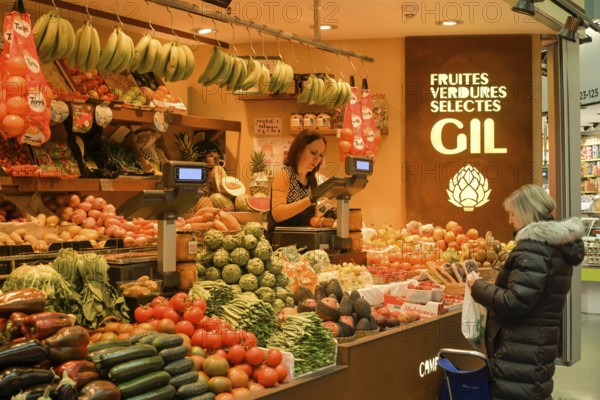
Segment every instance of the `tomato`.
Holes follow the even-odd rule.
[[[232,366],[241,369],[246,373],[249,378],[251,377],[254,369],[252,366],[246,363],[239,363]]]
[[[118,340],[118,336],[116,333],[112,332],[105,332],[103,333],[102,333],[99,339],[99,341],[114,341]]]
[[[241,363],[245,358],[246,353],[246,349],[242,346],[238,344],[231,346],[227,355],[227,358],[231,365],[233,365]]]
[[[157,332],[172,333],[172,334],[176,333],[176,324],[173,320],[166,318],[160,319],[157,325]]]
[[[338,147],[341,154],[345,154],[349,153],[352,147],[351,143],[345,140],[340,140]]]
[[[216,355],[225,358],[227,358],[227,353],[224,349],[220,348],[213,352],[212,355]]]
[[[287,380],[288,374],[288,370],[283,364],[279,364],[274,368],[275,370],[278,374],[278,382],[281,383],[285,382]]]
[[[182,320],[176,323],[176,332],[179,333],[183,333],[189,336],[190,337],[193,335],[195,330],[193,325],[190,321]]]
[[[147,306],[139,306],[135,309],[134,313],[134,317],[136,321],[136,322],[141,323],[147,322],[151,320],[152,319],[154,315],[153,316],[154,313],[152,308]]]
[[[219,376],[225,376],[229,368],[229,364],[226,358],[220,356],[212,355],[207,357],[204,361],[202,370],[210,377]]]
[[[247,347],[252,347],[257,345],[257,341],[256,337],[252,332],[244,331],[243,336],[244,337],[243,341],[240,345]]]
[[[218,394],[215,398],[215,400],[239,400],[240,398],[235,395],[234,394],[227,391],[228,392],[223,392]]]
[[[245,371],[240,368],[233,367],[228,370],[227,374],[227,378],[230,379],[233,388],[247,387],[248,382],[249,378]]]
[[[179,312],[184,312],[186,308],[190,302],[191,301],[188,294],[183,292],[179,292],[174,295],[173,295],[169,301],[169,305]]]
[[[153,298],[151,302],[151,306],[153,307],[160,304],[165,305],[168,303],[167,299],[163,296],[158,296],[154,298]]]
[[[185,309],[185,310],[183,314],[183,319],[190,322],[195,326],[198,326],[202,319],[204,315],[204,311],[199,307],[197,306],[190,306]]]
[[[205,357],[207,356],[207,354],[205,350],[201,347],[196,345],[193,345],[191,349],[191,354],[194,355],[199,355]]]
[[[153,311],[153,317],[156,319],[162,319],[163,317],[164,312],[168,307],[167,305],[163,304],[158,304],[152,307]]]
[[[262,364],[259,366],[254,368],[252,372],[252,379],[256,382],[258,382],[258,377],[261,371],[268,367],[264,364]]]
[[[205,349],[207,333],[206,330],[202,329],[196,329],[191,338],[192,344],[192,346],[197,346]],[[193,347],[192,349],[192,353],[194,351]]]
[[[343,128],[341,131],[340,136],[341,134],[341,140],[350,142],[353,140],[354,134],[351,128]]]
[[[206,338],[206,342],[204,347],[208,349],[214,349],[212,350],[218,349],[222,347],[222,343],[221,334],[218,332],[208,332]]]
[[[249,389],[245,387],[237,387],[239,388],[234,388],[230,391],[235,397],[236,400],[248,400],[252,398],[251,393]]]
[[[193,354],[189,356],[188,356],[194,363],[194,365],[192,369],[195,371],[200,371],[202,368],[205,358],[206,357],[202,356]]]
[[[182,319],[181,318],[179,314],[174,308],[170,307],[166,307],[163,312],[163,318],[167,318],[171,320],[176,323],[180,321]]]
[[[278,349],[269,349],[266,354],[265,361],[266,364],[270,367],[275,367],[280,364],[281,364],[283,356],[282,355],[281,351]]]
[[[248,390],[249,388],[250,392],[254,393],[263,391],[265,388],[260,383],[254,382],[250,382],[248,385]]]
[[[99,341],[102,334],[103,333],[98,332],[93,334],[89,337],[89,339],[91,343],[94,343]]]
[[[277,371],[270,367],[266,367],[260,371],[258,375],[258,382],[266,388],[274,387],[278,382],[279,377]]]
[[[192,306],[196,306],[201,308],[203,312],[206,312],[207,307],[207,303],[202,299],[201,298],[197,298],[197,299],[192,300],[190,305]]]
[[[224,393],[229,392],[232,388],[232,384],[230,380],[224,376],[213,376],[208,381],[209,392],[210,391],[216,394]]]
[[[243,330],[239,330],[223,329],[221,332],[223,344],[228,347],[241,343],[243,339],[244,332]]]
[[[246,360],[250,365],[257,366],[263,363],[265,359],[265,352],[261,349],[255,346],[248,348],[246,352]]]

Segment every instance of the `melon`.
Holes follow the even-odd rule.
[[[219,208],[226,211],[233,211],[234,207],[232,200],[220,193],[214,193],[210,196],[210,200],[211,200],[214,207]]]
[[[247,194],[242,194],[244,195],[237,196],[234,203],[235,211],[250,211],[250,209],[246,201],[248,197],[251,197]]]
[[[257,212],[265,212],[270,210],[270,197],[264,196],[254,195],[256,196],[250,196],[246,198],[246,202],[250,210]]]

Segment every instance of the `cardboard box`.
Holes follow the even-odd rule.
[[[411,303],[404,300],[403,298],[386,294],[384,297],[384,305],[393,311],[415,311],[419,312],[421,319],[430,318],[444,313],[444,303],[430,301],[425,304]]]

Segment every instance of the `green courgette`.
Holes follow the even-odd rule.
[[[176,347],[164,349],[157,353],[162,357],[166,364],[170,363],[183,358],[188,354],[189,349],[186,345],[182,345]]]
[[[169,363],[162,368],[172,376],[180,375],[193,369],[194,365],[194,361],[190,358],[185,357],[185,358]]]
[[[136,344],[137,343],[143,338],[150,335],[155,336],[160,333],[153,331],[140,331],[138,332],[137,332],[131,336],[130,336],[129,340],[132,344]]]
[[[210,392],[207,392],[201,395],[192,397],[185,400],[214,400],[216,399],[216,395],[214,393]]]
[[[102,355],[111,353],[129,348],[130,346],[117,346],[113,347],[109,347],[94,351],[95,352],[88,353],[86,360],[91,361],[97,364],[100,360],[100,358]]]
[[[129,380],[118,385],[119,390],[123,399],[125,399],[145,393],[149,393],[169,384],[170,376],[166,371],[158,371],[145,374],[136,378]]]
[[[108,373],[108,377],[113,381],[118,383],[126,381],[147,373],[161,370],[165,364],[160,356],[152,356],[150,357],[139,358],[119,364],[111,368]]]
[[[183,385],[177,389],[177,395],[178,399],[187,399],[204,394],[208,391],[208,384],[203,381],[196,381],[198,382]]]
[[[154,332],[152,333],[154,334],[147,335],[143,337],[138,340],[138,343],[143,344],[151,344],[154,339],[167,335],[166,333]]]
[[[88,344],[88,352],[90,353],[106,348],[121,346],[128,346],[132,343],[128,340],[109,340],[107,341],[101,341],[93,343]]]
[[[140,358],[149,357],[157,355],[156,347],[148,344],[139,344],[138,344],[127,347],[121,350],[106,354],[100,355],[98,364],[101,369],[109,369],[122,363]]]
[[[160,388],[146,392],[136,396],[126,398],[129,400],[171,400],[175,398],[176,392],[175,388],[170,385],[167,385]]]
[[[176,388],[178,388],[186,384],[194,383],[198,381],[199,376],[197,371],[190,371],[174,376],[171,378],[169,383]]]
[[[168,334],[166,335],[160,336],[156,338],[152,341],[152,345],[156,347],[159,351],[167,348],[171,348],[183,345],[183,339],[180,335],[174,334]]]

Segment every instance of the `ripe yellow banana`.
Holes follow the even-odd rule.
[[[91,27],[88,22],[81,28],[81,34],[78,34],[77,54],[76,57],[77,62],[76,63],[80,70],[81,71],[88,72],[88,59],[90,51],[91,46],[92,34]]]
[[[213,47],[213,53],[206,66],[202,74],[199,76],[198,81],[200,83],[206,83],[214,79],[221,69],[222,66],[225,59],[225,54],[217,47]]]
[[[118,40],[118,34],[120,30],[119,28],[114,28],[108,38],[103,50],[101,54],[98,62],[97,67],[100,72],[104,72],[107,71],[107,67],[113,56],[115,52],[117,46]]]
[[[185,56],[186,60],[186,69],[182,79],[187,79],[191,77],[194,71],[195,65],[195,58],[193,53],[189,46],[185,45],[181,45],[181,47],[184,51]]]
[[[74,51],[70,54],[67,60],[67,65],[71,68],[72,68],[76,65],[77,65],[79,49],[79,45],[81,42],[81,37],[83,30],[83,26],[77,30],[76,35],[76,43]]]
[[[38,53],[40,60],[44,63],[48,63],[52,61],[52,55],[55,49],[57,38],[59,26],[59,22],[58,17],[52,15],[48,22],[46,31],[44,36],[38,48]]]
[[[145,57],[150,45],[152,38],[149,34],[145,34],[138,42],[135,47],[135,51],[133,59],[130,68],[133,71],[137,71]]]
[[[100,41],[98,33],[96,29],[90,24],[91,36],[91,40],[90,51],[88,56],[87,65],[86,64],[87,69],[86,72],[96,68],[100,55]]]

